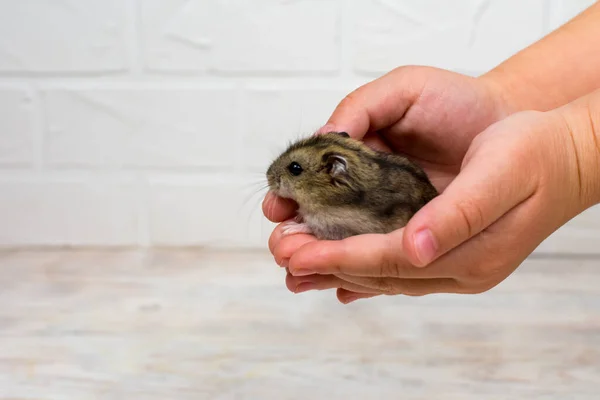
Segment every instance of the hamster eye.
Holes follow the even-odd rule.
[[[303,171],[303,169],[300,164],[296,162],[293,162],[289,164],[287,168],[292,175],[296,176],[300,175]]]

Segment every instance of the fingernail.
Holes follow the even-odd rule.
[[[311,282],[304,282],[297,285],[294,291],[294,293],[299,293],[315,289],[316,286],[315,283]]]
[[[343,300],[344,304],[348,304],[355,301],[359,299],[359,296],[349,296]]]
[[[289,259],[283,259],[280,264],[280,267],[287,268],[289,267]]]
[[[327,124],[325,125],[316,131],[316,134],[320,134],[334,132],[335,130],[335,126],[332,124]]]
[[[437,244],[433,235],[429,229],[423,229],[415,234],[414,239],[414,245],[417,253],[417,257],[423,266],[431,262],[436,255],[437,249]]]
[[[315,273],[307,269],[297,269],[299,270],[291,271],[291,274],[294,276],[306,276]]]

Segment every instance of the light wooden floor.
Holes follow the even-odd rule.
[[[0,252],[0,399],[220,399],[588,399],[600,399],[600,260],[530,260],[495,290],[479,296],[386,297],[342,306],[330,292],[292,294],[284,287],[284,274],[266,254],[190,251],[10,251]]]

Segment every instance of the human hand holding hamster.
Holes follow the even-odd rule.
[[[483,80],[429,67],[400,67],[351,93],[339,104],[327,124],[318,132],[348,132],[353,138],[361,140],[374,149],[405,154],[423,168],[436,188],[441,192],[457,174],[464,156],[474,136],[493,123],[509,115],[513,111],[495,86]],[[298,205],[269,193],[263,204],[266,216],[273,221],[280,222],[289,219]]]
[[[300,234],[282,237],[282,226],[277,227],[270,238],[269,247],[279,265],[288,267],[287,286],[292,291],[337,288],[338,299],[344,303],[381,294],[420,295],[439,292],[478,293],[494,287],[509,275],[539,243],[572,217],[600,200],[600,127],[600,92],[589,93],[600,86],[600,53],[595,51],[600,30],[600,3],[596,3],[563,26],[478,78],[472,78],[442,70],[425,67],[401,67],[353,92],[342,101],[322,131],[344,131],[377,149],[403,153],[422,167],[441,194],[424,206],[411,218],[406,227],[386,234],[364,234],[336,241],[321,241],[310,235]],[[269,193],[262,204],[265,215],[275,223],[293,217],[297,204]],[[523,109],[543,111],[522,113]]]
[[[334,241],[321,241],[310,235],[298,234],[282,238],[282,226],[273,232],[269,245],[278,263],[289,268],[287,283],[291,291],[337,288],[339,300],[345,303],[358,299],[384,294],[422,295],[432,293],[478,293],[490,289],[509,276],[544,239],[574,216],[600,201],[600,154],[595,144],[600,141],[591,127],[600,125],[600,90],[593,95],[549,112],[519,112],[491,125],[470,142],[455,176],[448,174],[439,186],[444,191],[429,202],[414,215],[406,227],[386,234],[365,234]],[[282,207],[273,212],[269,212],[279,200],[270,196],[265,202],[264,211],[273,219],[284,219],[292,215]],[[336,125],[346,122],[345,129],[357,137],[361,134],[356,125],[337,118],[335,112],[332,118]],[[458,143],[445,152],[442,145],[438,150],[442,161],[457,156]],[[386,137],[389,144],[399,139]],[[591,125],[589,115],[597,121]]]
[[[402,67],[360,88],[345,98],[335,110],[328,123],[320,132],[345,131],[377,150],[404,153],[423,168],[438,191],[443,192],[460,172],[461,164],[474,136],[494,122],[512,113],[493,86],[484,81],[437,69],[422,67]],[[388,253],[410,262],[402,248],[408,248],[397,236],[403,229],[388,235],[363,235],[338,242],[314,242],[316,238],[311,235],[299,234],[282,238],[282,234],[289,223],[285,222],[272,233],[269,245],[278,263],[284,266],[290,266],[290,271],[298,276],[288,275],[287,280],[288,289],[297,292],[312,289],[339,288],[338,296],[344,303],[351,297],[364,297],[383,291],[379,288],[357,284],[355,279],[350,275],[326,273],[322,270],[306,276],[299,276],[295,262],[298,254],[309,259],[304,268],[312,268],[311,254],[317,261],[320,253],[311,251],[311,245],[325,246],[323,251],[330,251],[346,243],[372,239],[377,241],[347,247],[356,253],[345,254],[343,258],[361,260],[369,248],[374,258],[371,264],[363,264],[364,268],[374,267],[373,277],[381,266],[376,263],[386,237],[393,235],[396,243],[388,249]],[[275,196],[271,192],[264,201],[263,208],[268,218],[276,222],[286,221],[295,214],[297,204]],[[386,284],[385,280],[379,279],[382,284]]]

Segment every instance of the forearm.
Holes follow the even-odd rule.
[[[535,43],[521,51],[481,77],[501,92],[507,106],[511,111],[532,110],[546,111],[570,102],[600,87],[600,1],[596,3],[561,27]]]

